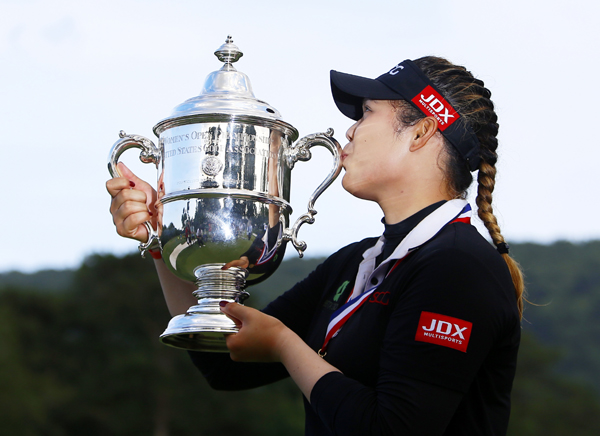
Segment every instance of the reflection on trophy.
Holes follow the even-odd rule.
[[[148,250],[160,249],[166,266],[180,278],[196,282],[197,288],[193,293],[199,302],[184,314],[173,317],[160,339],[164,344],[180,348],[226,353],[225,335],[237,332],[237,326],[220,311],[219,301],[242,302],[247,296],[246,287],[268,278],[282,262],[287,241],[291,241],[301,257],[307,245],[296,238],[301,224],[314,222],[314,202],[340,173],[340,145],[332,138],[333,130],[307,136],[294,143],[299,134],[294,127],[283,121],[278,111],[266,103],[255,98],[248,77],[232,66],[243,54],[229,37],[215,53],[224,66],[208,75],[201,94],[184,102],[175,108],[170,116],[154,126],[153,131],[159,139],[158,148],[146,137],[122,133],[110,151],[108,167],[112,177],[118,177],[117,160],[126,149],[141,148],[140,160],[145,163],[154,163],[159,171],[157,190],[161,204],[157,229],[146,223],[150,237],[140,248],[142,255]],[[311,158],[310,148],[317,145],[324,146],[333,154],[333,168],[309,199],[308,210],[290,228],[290,193],[291,171],[298,160],[305,161]],[[240,259],[239,265],[224,269],[225,264]]]

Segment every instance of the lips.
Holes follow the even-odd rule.
[[[341,161],[341,165],[345,170],[345,160],[348,156],[348,154],[344,153],[342,153],[340,157]]]

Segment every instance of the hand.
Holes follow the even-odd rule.
[[[236,303],[229,303],[221,307],[221,311],[236,323],[240,329],[238,333],[227,336],[226,341],[232,360],[248,362],[281,362],[281,352],[288,337],[295,334],[280,321],[255,309],[243,306]]]
[[[118,168],[123,177],[114,178],[107,181],[106,186],[107,190],[112,198],[110,210],[118,235],[144,242],[148,241],[148,233],[146,227],[142,224],[146,221],[150,221],[153,227],[156,228],[156,223],[157,211],[155,206],[157,199],[157,193],[148,183],[140,179],[122,163],[118,163]]]
[[[322,358],[313,350],[297,335],[279,320],[254,309],[243,306],[236,303],[229,303],[221,307],[221,311],[234,321],[240,329],[238,333],[226,336],[226,341],[232,361],[253,362],[281,362],[308,400],[311,396],[311,391],[318,380],[327,373],[340,371]]]

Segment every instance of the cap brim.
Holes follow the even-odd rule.
[[[363,113],[363,100],[366,98],[371,99],[394,100],[403,98],[403,97],[378,80],[353,75],[331,70],[330,74],[332,94],[337,107],[345,115],[353,120],[357,120],[361,118]]]

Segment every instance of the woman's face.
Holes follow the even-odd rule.
[[[396,111],[387,100],[365,100],[363,104],[363,117],[349,128],[346,135],[349,142],[344,148],[342,155],[342,162],[345,172],[342,183],[346,190],[357,197],[378,202],[389,183],[398,181],[402,174],[402,164],[403,158],[408,152],[409,144],[407,140],[409,128],[398,133],[398,123],[396,119]]]

